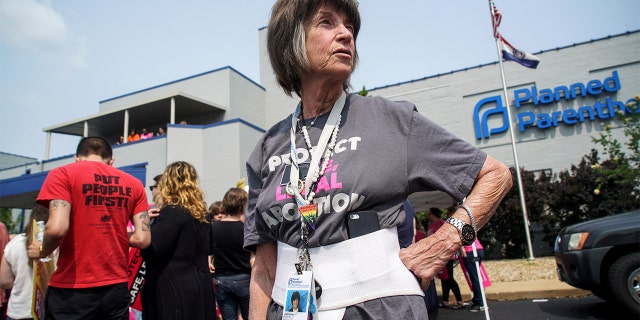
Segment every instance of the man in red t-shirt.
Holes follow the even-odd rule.
[[[99,137],[86,137],[79,142],[74,163],[59,167],[50,171],[37,198],[38,203],[49,208],[49,219],[46,226],[43,242],[34,242],[29,247],[28,253],[31,258],[47,257],[59,246],[59,256],[56,270],[50,280],[45,302],[47,319],[128,319],[129,295],[127,285],[128,247],[147,248],[151,239],[149,224],[149,206],[143,185],[138,179],[112,166],[114,161],[111,147],[106,139]],[[136,229],[131,233],[127,233],[127,225],[130,220]]]

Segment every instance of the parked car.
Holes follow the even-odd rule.
[[[554,247],[554,251],[558,276],[560,280],[572,286],[591,291],[600,298],[620,305],[636,314],[640,314],[640,210],[631,212],[604,217],[572,225],[562,229],[556,239]]]

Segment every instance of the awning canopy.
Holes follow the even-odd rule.
[[[418,212],[427,211],[429,208],[434,207],[441,209],[445,209],[454,204],[453,198],[447,194],[443,192],[439,191],[427,191],[425,192],[417,192],[409,196],[408,199],[413,205],[414,212]]]
[[[183,93],[177,93],[172,95],[161,97],[149,102],[102,112],[42,129],[46,132],[65,134],[79,136],[84,136],[85,122],[88,129],[88,135],[99,135],[109,138],[118,137],[123,134],[125,125],[125,112],[129,113],[128,129],[135,129],[148,128],[152,130],[171,122],[171,100],[174,99],[175,111],[175,122],[184,120],[191,124],[206,124],[221,120],[224,112],[223,108],[212,103],[203,101]]]

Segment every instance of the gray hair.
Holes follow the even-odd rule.
[[[267,48],[271,64],[274,70],[278,83],[289,97],[294,91],[299,97],[301,93],[300,74],[308,68],[308,59],[306,54],[304,22],[320,4],[331,2],[340,10],[345,12],[353,24],[354,30],[353,35],[355,44],[361,23],[357,1],[353,0],[278,0],[273,6],[267,34]],[[357,48],[353,56],[353,64],[351,72],[355,70],[358,59]],[[342,85],[345,90],[351,87],[350,80],[348,77]]]

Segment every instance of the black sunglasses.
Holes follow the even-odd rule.
[[[154,185],[155,186],[149,186],[149,189],[152,191],[156,188],[158,187]]]

